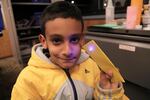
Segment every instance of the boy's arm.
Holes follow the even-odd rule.
[[[118,88],[112,89],[104,89],[99,85],[99,81],[100,79],[101,78],[97,77],[96,82],[97,85],[95,87],[94,94],[94,98],[97,100],[129,100],[129,98],[124,94],[124,90],[123,85],[122,83],[119,83]]]
[[[11,100],[38,100],[40,99],[35,97],[37,96],[34,96],[34,92],[32,92],[28,89],[24,89],[23,87],[17,85],[16,84],[13,88],[11,95]]]
[[[95,86],[95,98],[99,100],[113,100],[111,99],[120,100],[127,100],[129,99],[125,98],[124,91],[122,83],[119,84],[119,82],[124,82],[124,80],[119,71],[118,70],[109,59],[105,54],[99,47],[96,43],[96,42],[92,40],[92,41],[89,42],[83,46],[83,48],[90,56],[97,65],[98,68],[104,72],[99,73],[101,74],[95,75],[98,77],[98,81],[95,81],[95,83],[99,85]],[[108,71],[111,71],[111,73],[109,72],[108,74]],[[105,72],[104,73],[104,74],[101,73]]]
[[[24,77],[19,77],[16,82],[16,83],[13,88],[12,91],[11,96],[11,100],[41,100],[41,98],[36,91],[36,90],[33,85],[31,81],[30,83],[30,80]]]
[[[96,99],[101,100],[129,100],[128,97],[125,96],[123,86],[121,82],[120,85],[117,89],[102,89],[98,84],[97,87],[98,91],[97,89],[98,95],[96,97]]]

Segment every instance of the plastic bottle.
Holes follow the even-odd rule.
[[[113,0],[108,0],[108,1],[105,11],[105,18],[106,24],[108,24],[112,23],[112,22],[114,19],[114,15],[115,11],[114,13],[114,7],[112,1]]]

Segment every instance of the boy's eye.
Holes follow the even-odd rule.
[[[70,42],[74,44],[77,44],[80,40],[80,36],[73,36],[72,38],[71,36]]]
[[[51,40],[54,45],[58,45],[61,44],[62,40],[61,38],[57,37],[58,38],[54,38]]]

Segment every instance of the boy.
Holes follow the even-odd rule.
[[[82,51],[81,50],[83,43],[84,34],[82,33],[84,25],[83,26],[83,21],[80,10],[75,6],[67,2],[63,1],[59,1],[52,4],[45,9],[41,17],[41,24],[42,34],[39,35],[39,39],[41,43],[34,46],[32,50],[32,55],[28,63],[28,65],[20,74],[14,86],[12,91],[12,95],[11,99],[14,100],[77,100],[106,99],[117,99],[121,100],[125,99],[124,92],[123,88],[121,83],[111,83],[110,80],[113,74],[111,71],[106,74],[102,72],[101,73],[96,64],[89,56],[89,55]]]

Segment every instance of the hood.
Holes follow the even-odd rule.
[[[61,68],[51,62],[49,58],[43,53],[43,48],[40,42],[39,44],[38,44],[34,45],[32,49],[31,56],[30,61],[29,59],[28,65],[31,66],[39,67],[42,68],[40,67],[45,68],[56,68],[54,69],[59,68]],[[84,50],[81,50],[81,54],[79,60],[78,59],[77,64],[79,64],[85,61],[89,58],[89,55],[87,53],[86,54]]]

